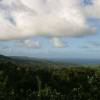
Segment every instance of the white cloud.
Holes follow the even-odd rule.
[[[30,39],[25,39],[27,40],[20,40],[19,42],[21,47],[30,48],[40,48],[41,46],[39,42],[40,41],[34,41]]]
[[[0,47],[0,51],[3,52],[13,52],[13,49],[11,47],[3,46],[5,47]]]
[[[91,0],[92,4],[87,6],[85,6],[85,13],[89,16],[96,18],[100,18],[100,0]]]
[[[81,7],[80,6],[79,0],[10,0],[10,2],[7,1],[9,0],[4,0],[4,2],[0,3],[0,40],[14,39],[25,38],[23,37],[40,36],[53,37],[57,36],[61,37],[62,36],[71,36],[84,35],[88,33],[93,33],[95,29],[88,26],[86,21],[86,17],[82,11]],[[13,20],[9,20],[10,17]],[[14,22],[15,24],[12,23],[12,21]],[[9,11],[9,15],[8,13]]]
[[[58,38],[54,37],[53,39],[52,37],[52,42],[55,48],[65,48],[65,46],[63,42],[60,42],[62,41]]]

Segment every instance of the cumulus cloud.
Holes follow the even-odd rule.
[[[92,49],[90,50],[95,49],[96,49],[100,48],[100,42],[98,41],[88,41],[87,44],[80,46],[80,48],[85,49]]]
[[[91,47],[95,47],[96,48],[100,47],[100,42],[96,41],[89,41]]]
[[[30,39],[25,39],[27,40],[20,40],[19,43],[21,47],[30,48],[40,48],[41,46],[39,42],[40,41],[34,41]]]
[[[28,37],[35,36],[56,37],[67,36],[77,36],[84,35],[88,33],[93,33],[95,29],[88,26],[87,24],[86,17],[83,12],[83,11],[80,6],[80,0],[8,0],[4,0],[0,1],[0,40],[3,40],[16,39]]]
[[[0,47],[0,51],[3,52],[12,52],[13,50],[11,47],[5,46],[4,47]]]
[[[53,39],[52,37],[52,42],[55,48],[64,48],[65,47],[64,43],[62,43],[60,39],[56,37],[54,37]]]
[[[84,7],[86,8],[84,9],[87,16],[90,16],[96,18],[100,18],[100,0],[91,0],[91,4]]]

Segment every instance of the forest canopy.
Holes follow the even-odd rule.
[[[94,67],[82,65],[66,64],[54,62],[43,61],[35,60],[28,63],[28,60],[27,62],[20,60],[15,60],[2,58],[4,59],[0,60],[0,100],[99,100],[100,96],[100,70],[99,65],[97,66],[94,65]]]

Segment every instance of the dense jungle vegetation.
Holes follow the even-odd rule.
[[[8,59],[6,61],[4,58],[0,60],[0,100],[100,100],[100,70],[99,66],[88,66],[69,64],[64,64],[45,61],[39,61],[35,60],[28,63],[28,61],[20,61]]]

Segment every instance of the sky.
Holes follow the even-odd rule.
[[[99,35],[100,29],[100,0],[0,0],[0,54],[10,56],[24,56],[40,58],[62,58],[60,59],[67,58],[87,58],[100,59],[100,33]]]

